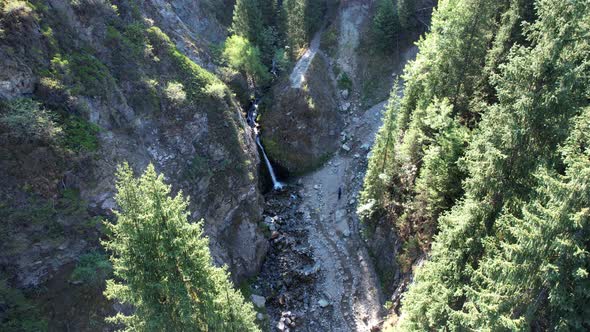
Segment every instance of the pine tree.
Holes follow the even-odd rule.
[[[590,107],[586,107],[583,113],[574,119],[575,126],[561,152],[566,168],[564,176],[543,167],[535,173],[538,183],[534,199],[524,207],[519,217],[514,214],[506,214],[498,218],[498,235],[488,245],[487,249],[491,254],[486,255],[474,279],[474,284],[470,289],[469,296],[472,300],[470,318],[495,330],[528,330],[532,325],[547,330],[582,330],[590,327],[590,281],[588,277],[590,268],[590,212],[590,149]]]
[[[308,39],[308,32],[305,15],[307,6],[307,0],[283,0],[283,6],[284,16],[286,20],[285,24],[287,43],[290,47],[293,55],[297,55],[300,49],[304,47]]]
[[[259,0],[237,0],[234,9],[231,31],[235,34],[244,37],[255,45],[258,45],[263,32],[264,27],[263,14]]]
[[[372,215],[381,211],[385,208],[385,194],[389,187],[391,181],[390,177],[394,174],[396,170],[394,166],[395,154],[395,146],[397,138],[397,115],[400,106],[398,84],[396,83],[392,89],[388,103],[385,109],[385,114],[383,118],[383,124],[376,135],[375,142],[372,148],[365,177],[363,189],[360,195],[360,201],[358,213],[365,222],[371,219]]]
[[[120,208],[116,213],[117,223],[106,223],[111,235],[103,244],[112,254],[111,258],[116,279],[107,281],[106,297],[134,307],[133,315],[126,316],[120,313],[108,320],[125,325],[125,331],[258,331],[254,323],[255,315],[252,305],[245,302],[241,294],[232,288],[226,268],[218,268],[213,265],[208,246],[208,239],[203,235],[202,222],[192,224],[188,220],[187,201],[180,192],[174,198],[170,197],[171,186],[165,184],[162,175],[157,175],[153,166],[149,166],[140,178],[134,178],[130,167],[126,164],[118,168],[116,200]]]
[[[568,1],[546,0],[537,2],[538,20],[525,30],[530,46],[514,46],[506,62],[492,81],[498,97],[498,103],[484,108],[482,119],[467,151],[464,161],[468,176],[464,184],[465,198],[439,220],[440,230],[428,261],[416,274],[415,279],[403,302],[404,320],[402,327],[407,330],[447,329],[451,330],[482,329],[567,329],[588,328],[587,313],[581,304],[588,301],[586,281],[588,241],[580,239],[587,231],[587,197],[577,190],[586,191],[587,182],[577,177],[586,177],[587,158],[586,143],[580,142],[573,145],[584,152],[583,157],[576,157],[576,168],[566,171],[566,177],[558,176],[564,166],[572,168],[568,161],[575,154],[559,152],[558,147],[565,144],[571,125],[588,105],[587,95],[590,90],[590,45],[587,35],[587,23],[590,19],[590,4],[586,1]],[[511,300],[515,293],[520,295],[517,301]],[[587,116],[583,128],[587,130]]]
[[[400,31],[400,24],[397,9],[395,8],[393,0],[380,0],[375,16],[373,19],[373,29],[376,41],[380,49],[385,50],[392,50],[396,45],[396,40]]]
[[[467,122],[474,118],[478,118],[479,109],[470,107],[476,102],[482,80],[482,72],[485,65],[485,58],[488,48],[499,25],[497,21],[497,13],[502,12],[507,5],[508,0],[495,1],[491,0],[472,0],[450,1],[439,1],[438,9],[433,12],[431,32],[424,38],[418,42],[420,51],[415,62],[406,68],[404,78],[407,83],[405,89],[405,96],[402,105],[402,113],[410,113],[415,109],[426,108],[435,97],[439,99],[448,98],[455,112],[463,116]]]
[[[399,22],[401,27],[406,30],[411,30],[414,26],[414,22],[412,17],[415,12],[415,0],[397,0],[397,7],[399,15]]]
[[[436,100],[431,105],[423,119],[424,125],[422,132],[428,133],[427,139],[421,144],[423,152],[419,155],[422,165],[416,183],[416,190],[419,213],[425,216],[430,223],[437,220],[440,213],[451,208],[455,202],[463,195],[461,180],[465,177],[458,163],[464,152],[465,145],[468,140],[468,134],[466,128],[460,125],[456,118],[452,117],[452,108],[446,99],[440,102]],[[427,236],[429,241],[435,230],[434,224],[427,227],[423,227],[424,231],[429,232]]]

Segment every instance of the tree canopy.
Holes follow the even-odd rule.
[[[460,330],[582,330],[590,328],[590,317],[586,304],[590,299],[588,272],[590,265],[588,179],[588,148],[590,84],[590,44],[589,40],[590,5],[587,1],[527,0],[496,1],[486,0],[441,0],[434,14],[431,31],[419,42],[420,54],[405,70],[406,91],[394,116],[386,114],[385,123],[396,117],[396,125],[380,131],[370,160],[361,203],[377,202],[361,215],[367,224],[386,220],[394,227],[404,243],[398,257],[408,270],[420,256],[427,258],[402,301],[401,329],[421,331],[437,329]],[[394,137],[394,143],[386,151],[380,145],[386,137]],[[384,176],[374,176],[373,167],[389,160],[378,172]],[[419,251],[412,248],[418,242]]]
[[[226,268],[214,267],[209,250],[207,238],[203,235],[202,222],[194,223],[189,222],[188,201],[180,192],[175,197],[170,197],[171,187],[164,182],[163,176],[156,173],[153,166],[149,165],[141,177],[135,178],[130,167],[126,163],[118,168],[116,201],[120,208],[116,213],[116,222],[106,222],[110,236],[103,244],[111,253],[115,279],[107,281],[106,297],[134,307],[131,316],[120,313],[108,320],[124,325],[126,331],[259,331],[254,322],[255,313],[251,304],[244,301],[242,294],[233,288]]]

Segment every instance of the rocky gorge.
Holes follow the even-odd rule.
[[[151,162],[174,188],[190,197],[191,220],[203,219],[216,265],[227,265],[236,284],[244,284],[259,313],[260,325],[272,331],[375,331],[382,322],[386,298],[371,256],[377,251],[362,238],[363,228],[356,214],[357,195],[361,187],[367,159],[393,81],[417,52],[410,35],[390,61],[370,73],[367,67],[373,56],[362,52],[362,36],[369,31],[375,1],[342,1],[327,11],[326,22],[311,41],[308,49],[289,72],[278,78],[260,102],[260,142],[255,127],[249,125],[245,94],[237,90],[244,80],[234,73],[227,73],[216,65],[214,45],[224,41],[231,18],[223,9],[233,7],[233,1],[89,1],[50,0],[46,1],[18,1],[2,6],[0,48],[0,91],[2,115],[25,104],[33,108],[56,128],[55,134],[39,137],[14,134],[7,121],[0,122],[0,215],[4,222],[0,231],[0,279],[32,299],[49,322],[49,330],[109,330],[102,318],[125,307],[101,298],[102,287],[89,287],[71,277],[81,258],[99,251],[103,219],[113,218],[116,166],[126,161],[139,172]],[[365,75],[377,75],[388,87],[369,96],[365,92]],[[269,167],[275,167],[285,188],[270,190],[264,184]],[[394,236],[383,240],[395,250]],[[266,163],[262,148],[270,158]],[[137,32],[145,24],[146,32]]]

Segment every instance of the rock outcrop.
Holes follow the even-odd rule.
[[[261,119],[262,131],[262,140],[270,158],[285,169],[291,174],[299,174],[318,167],[330,157],[339,147],[338,142],[343,125],[342,117],[338,110],[336,90],[334,83],[330,76],[329,68],[324,57],[319,54],[313,58],[301,88],[294,88],[287,79],[272,90],[273,97],[272,102],[265,104]]]

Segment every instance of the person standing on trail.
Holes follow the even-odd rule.
[[[338,200],[340,200],[341,199],[342,191],[340,186],[338,189]]]

